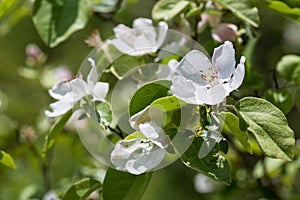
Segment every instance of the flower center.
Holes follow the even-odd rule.
[[[202,79],[209,83],[211,86],[212,84],[212,86],[217,84],[218,82],[219,69],[218,67],[210,66],[205,72],[202,70],[200,70],[200,74]]]

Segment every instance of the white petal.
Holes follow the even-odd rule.
[[[136,129],[134,130],[139,130],[139,124],[142,123],[146,122],[147,121],[151,121],[151,119],[149,115],[149,111],[151,107],[149,106],[146,107],[146,108],[130,117],[129,122],[132,128]]]
[[[139,124],[139,130],[143,135],[149,139],[155,144],[161,148],[167,148],[169,144],[169,139],[165,134],[164,130],[159,126],[152,122],[144,122],[146,123]]]
[[[73,107],[73,106],[75,102],[73,100],[73,93],[69,93],[67,94],[59,100],[51,104],[50,103],[50,107],[53,111],[46,110],[45,113],[46,116],[49,117],[56,117],[64,114]]]
[[[186,102],[186,103],[197,104],[195,93],[196,88],[194,83],[191,81],[181,76],[175,76],[172,81],[172,85],[171,85],[170,89],[173,95]]]
[[[219,79],[228,80],[234,72],[235,66],[235,51],[231,42],[227,41],[224,44],[214,49],[214,52],[212,57],[212,61],[215,67],[218,67],[220,70]]]
[[[98,80],[98,75],[95,62],[90,56],[88,59],[89,64],[90,62],[91,67],[90,71],[87,77],[87,83],[90,91],[92,89]]]
[[[200,72],[201,71],[206,72],[212,65],[210,61],[206,55],[200,51],[196,50],[192,50],[184,56],[182,60],[179,63],[176,68],[176,73],[178,73],[185,77],[187,79],[191,80],[196,83],[200,85],[204,86],[208,85],[206,81],[202,79]]]
[[[117,38],[110,40],[107,42],[110,43],[114,45],[119,51],[125,54],[131,55],[132,56],[136,56],[136,53],[133,52],[133,46],[126,43],[121,39]]]
[[[60,82],[55,85],[48,91],[51,97],[54,97],[52,98],[59,100],[57,99],[63,98],[61,97],[65,95],[72,90],[72,87],[70,86],[70,82],[62,81],[64,82]]]
[[[197,104],[202,104],[204,103],[210,105],[215,105],[221,103],[226,97],[227,96],[226,91],[222,84],[218,84],[208,89],[205,87],[197,87],[196,92],[195,92],[197,100]]]
[[[143,173],[152,169],[158,165],[163,159],[165,154],[165,150],[161,149],[154,145],[151,141],[138,138],[135,138],[130,140],[123,140],[117,143],[114,149],[111,154],[111,160],[113,164],[118,170],[127,171],[130,173],[137,175]]]
[[[81,99],[84,96],[90,93],[88,89],[88,85],[87,84],[84,80],[78,78],[76,79],[75,79],[71,82],[70,83],[72,87],[73,97],[73,101],[77,101]]]
[[[108,92],[109,88],[109,84],[105,82],[97,82],[94,88],[93,89],[93,100],[101,101],[104,102]]]
[[[141,55],[149,53],[154,52],[158,49],[157,48],[155,41],[153,39],[155,38],[152,38],[144,34],[140,34],[142,35],[137,36],[134,41],[133,45],[134,51],[137,53],[135,54]]]
[[[151,19],[143,18],[138,18],[133,21],[133,26],[131,26],[135,29],[139,29],[145,33],[148,33],[151,38],[155,39],[156,37],[156,32],[153,26],[153,23]]]
[[[232,91],[237,89],[242,83],[245,75],[245,68],[244,64],[245,62],[245,58],[243,55],[240,60],[240,62],[235,70],[235,71],[229,83],[231,85],[229,85]]]
[[[156,44],[157,44],[157,48],[159,48],[163,43],[165,39],[168,29],[168,24],[166,22],[162,21],[160,23],[159,21],[158,27],[159,25],[158,30],[158,34]]]

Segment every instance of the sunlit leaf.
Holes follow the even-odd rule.
[[[4,151],[1,150],[0,153],[0,164],[1,164],[9,168],[16,170],[16,166],[13,159],[9,154]]]
[[[276,67],[277,71],[282,77],[288,81],[292,81],[299,80],[300,78],[300,56],[294,55],[286,55],[281,58],[281,60],[277,63]]]
[[[251,147],[249,143],[248,142],[248,133],[244,131],[242,131],[239,127],[239,121],[238,117],[237,117],[233,114],[229,112],[226,112],[225,120],[225,124],[231,132],[238,140],[249,153],[252,153]]]
[[[124,172],[109,168],[106,174],[103,185],[103,199],[106,200],[140,200],[142,197],[151,179],[151,177],[152,173],[146,173],[136,176],[138,175],[133,175],[129,173]]]
[[[186,104],[177,98],[178,97],[173,96],[169,96],[167,97],[163,97],[156,100],[151,103],[151,106],[154,107],[158,108],[165,112],[168,112],[176,110],[181,108],[182,105],[184,105]]]
[[[97,105],[96,109],[98,113],[100,118],[99,119],[100,124],[106,126],[110,125],[110,124],[112,121],[112,113],[110,107],[110,105],[108,103],[102,102]]]
[[[195,138],[191,145],[188,149],[182,156],[182,160],[185,165],[206,175],[218,181],[220,181],[226,184],[230,184],[231,182],[231,178],[230,169],[229,165],[227,161],[219,152],[220,148],[218,143],[213,148],[211,152],[204,157],[199,158],[201,146],[204,142],[203,138],[199,137],[198,137],[196,138]]]
[[[240,123],[241,126],[243,126],[253,133],[261,148],[264,153],[269,157],[282,159],[289,160],[293,160],[295,142],[293,130],[289,127],[286,118],[282,112],[276,107],[269,102],[263,99],[251,97],[247,97],[240,100],[236,105],[236,107],[239,111],[239,113],[242,118],[246,122],[248,127],[245,127],[245,123]]]
[[[130,116],[131,116],[137,113],[142,110],[147,106],[149,105],[155,100],[168,95],[169,88],[171,84],[171,82],[166,80],[161,80],[159,81],[154,81],[147,84],[146,84],[137,90],[133,96],[130,102],[129,108],[129,112]]]
[[[287,90],[285,90],[279,91],[267,90],[264,95],[264,98],[269,101],[276,106],[284,113],[286,114],[289,113],[292,108],[294,104],[293,97],[291,93]]]
[[[60,43],[64,41],[73,33],[85,27],[85,26],[88,21],[88,3],[84,0],[62,0],[56,1],[40,0],[36,0],[34,4],[33,15],[32,19],[35,26],[39,34],[45,43],[51,47],[55,47]]]
[[[102,184],[98,181],[93,179],[87,178],[74,183],[68,190],[67,190],[62,199],[63,200],[86,200],[89,195],[94,191],[95,191],[100,188],[101,188]]]
[[[64,126],[71,116],[72,114],[72,110],[69,111],[56,121],[56,123],[51,127],[50,131],[46,137],[43,149],[43,156],[46,156],[49,151],[53,146],[55,142],[57,137],[61,132],[62,131]]]
[[[254,5],[252,1],[253,0],[214,0],[223,7],[230,10],[235,16],[246,22],[255,27],[258,27],[259,25],[259,17],[258,10]]]
[[[155,20],[163,20],[168,21],[172,19],[177,15],[183,11],[184,9],[188,7],[189,3],[188,1],[178,0],[159,0],[154,6],[152,10],[152,18]]]

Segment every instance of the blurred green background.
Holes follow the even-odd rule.
[[[51,101],[46,87],[41,84],[41,73],[46,69],[53,69],[62,65],[66,66],[75,74],[86,56],[92,49],[83,42],[95,28],[99,29],[103,40],[111,36],[114,23],[101,17],[93,16],[85,28],[75,33],[66,41],[54,48],[47,47],[42,41],[36,31],[30,16],[27,15],[11,26],[4,18],[0,22],[0,29],[9,28],[7,32],[1,32],[0,45],[0,148],[11,154],[15,161],[18,170],[9,169],[0,165],[0,200],[29,199],[33,197],[41,198],[46,191],[43,187],[42,168],[35,151],[41,151],[46,133],[52,121],[45,118],[43,112]],[[264,159],[260,156],[254,155],[245,155],[242,161],[239,157],[232,167],[233,182],[231,186],[225,186],[210,181],[206,184],[212,185],[212,189],[205,191],[204,187],[197,192],[194,179],[197,173],[185,167],[179,162],[159,171],[155,172],[143,200],[178,200],[187,199],[191,200],[204,199],[276,199],[283,195],[287,199],[300,199],[300,160],[299,152],[294,161],[274,168],[267,174],[263,174],[259,179],[255,179],[255,173],[259,173],[254,166],[256,161]],[[254,50],[252,66],[264,76],[266,88],[272,88],[270,80],[272,75],[271,70],[284,54],[300,54],[300,24],[292,21],[272,12],[260,9],[261,25],[257,32],[261,35]],[[73,182],[85,176],[103,177],[105,167],[100,164],[87,152],[73,129],[67,127],[59,138],[52,156],[50,176],[52,177],[53,187],[58,193],[63,191]],[[144,17],[151,18],[151,9],[155,1],[144,0],[136,2],[127,3],[124,9],[120,11],[114,19],[129,26],[135,17]],[[27,66],[25,48],[30,43],[37,44],[47,57],[46,63],[42,66]],[[295,106],[287,116],[290,124],[295,133],[296,138],[300,138],[300,115]],[[253,169],[246,168],[243,162],[253,162]],[[30,136],[34,137],[35,148],[27,141]],[[298,145],[296,151],[300,151]]]

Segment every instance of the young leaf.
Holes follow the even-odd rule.
[[[185,103],[181,101],[177,98],[174,96],[166,96],[168,97],[163,97],[158,99],[154,101],[150,104],[153,107],[155,107],[160,109],[165,112],[176,111],[174,110],[180,109],[183,104],[185,104]]]
[[[16,166],[13,159],[9,154],[4,151],[1,150],[0,153],[0,164],[1,164],[9,168],[16,170]]]
[[[53,1],[43,0],[36,0],[34,3],[33,15],[32,19],[35,26],[39,34],[45,43],[51,47],[55,47],[60,43],[64,41],[73,33],[85,27],[85,26],[88,21],[88,5],[85,0],[76,0],[72,1],[68,0]]]
[[[157,21],[161,20],[168,21],[172,19],[177,15],[183,11],[189,4],[189,2],[188,1],[168,0],[159,0],[154,6],[152,12],[152,18]]]
[[[238,140],[249,153],[252,153],[251,147],[249,143],[248,142],[248,133],[243,131],[239,128],[239,121],[238,117],[237,117],[233,114],[229,112],[226,112],[225,120],[225,124],[231,132]]]
[[[110,125],[112,121],[112,113],[110,107],[110,105],[108,103],[102,102],[97,105],[96,109],[100,117],[99,121],[101,125],[106,126]]]
[[[129,112],[130,116],[131,116],[137,113],[142,110],[147,106],[149,105],[155,100],[168,95],[169,87],[170,89],[171,82],[166,80],[162,80],[158,81],[154,81],[147,84],[138,89],[133,96],[130,102],[129,108]]]
[[[288,81],[293,81],[299,79],[300,79],[300,56],[294,55],[286,55],[281,58],[281,60],[277,63],[276,67],[277,71],[282,77]]]
[[[269,102],[263,99],[251,97],[247,97],[240,100],[236,105],[236,107],[239,111],[240,116],[245,120],[248,125],[247,129],[253,133],[261,148],[264,153],[269,157],[283,159],[288,160],[292,160],[294,152],[294,148],[295,142],[293,130],[289,127],[286,118],[282,112],[276,107]],[[245,124],[239,124],[242,126]]]
[[[103,185],[103,199],[106,200],[140,200],[142,197],[151,179],[151,177],[152,173],[145,173],[137,176],[129,173],[120,171],[110,168],[109,168],[106,174]]]
[[[100,182],[96,180],[88,178],[84,179],[83,179],[75,183],[67,190],[62,199],[63,200],[86,200],[89,195],[94,191],[98,189],[102,186]]]
[[[204,157],[201,158],[199,157],[200,149],[204,141],[202,137],[196,137],[189,148],[187,150],[182,156],[181,158],[184,164],[190,168],[191,168],[205,174],[206,175],[218,181],[220,181],[224,183],[229,185],[231,182],[231,178],[230,169],[229,165],[227,161],[223,156],[218,153],[220,149],[219,144],[216,144],[211,151],[211,152]]]
[[[267,90],[264,95],[264,98],[269,101],[276,106],[284,113],[286,114],[289,113],[292,108],[294,104],[293,96],[292,95],[288,90],[276,91],[271,90]]]
[[[215,1],[223,7],[229,10],[237,17],[255,27],[258,27],[259,25],[259,18],[258,9],[253,5],[252,0],[217,0]]]
[[[53,146],[58,135],[62,130],[64,126],[71,116],[72,114],[72,110],[69,111],[56,121],[56,123],[51,127],[50,131],[46,137],[43,149],[43,156],[46,156],[49,151]]]

